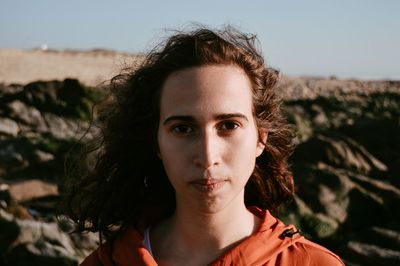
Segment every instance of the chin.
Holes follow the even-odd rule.
[[[218,197],[212,197],[212,198],[202,201],[204,202],[198,203],[198,208],[202,213],[209,214],[215,214],[233,207],[232,200],[222,199],[224,198]]]

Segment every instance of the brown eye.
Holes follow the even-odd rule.
[[[219,129],[221,130],[228,131],[233,130],[239,127],[239,124],[237,122],[231,121],[225,121],[220,125]]]
[[[176,125],[173,129],[174,132],[181,134],[189,134],[193,132],[193,128],[191,126],[187,125]]]

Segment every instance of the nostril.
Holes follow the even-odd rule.
[[[208,157],[196,157],[194,160],[194,164],[199,167],[206,169],[210,168],[210,167],[219,165],[219,161],[215,158],[216,159],[212,159]]]

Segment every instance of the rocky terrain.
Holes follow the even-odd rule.
[[[346,261],[346,265],[398,265],[400,261],[400,215],[397,209],[400,202],[400,82],[325,81],[304,78],[303,80],[309,89],[314,90],[311,85],[332,83],[341,86],[325,96],[318,96],[310,98],[286,99],[284,107],[290,121],[297,126],[298,145],[292,157],[292,167],[296,181],[297,195],[294,202],[280,213],[282,218],[299,226],[304,234],[318,242],[324,244],[337,253]]]
[[[297,193],[294,201],[275,213],[286,222],[296,224],[307,237],[326,246],[341,256],[348,265],[400,265],[400,215],[396,208],[400,203],[400,81],[370,81],[284,77],[278,89],[285,101],[283,107],[289,120],[296,128],[298,146],[290,161],[295,175]],[[73,233],[74,225],[65,217],[55,217],[55,209],[64,190],[65,178],[65,157],[80,147],[77,143],[89,125],[92,105],[104,97],[104,92],[93,87],[98,81],[94,71],[79,71],[84,65],[79,60],[70,64],[76,73],[65,73],[54,71],[61,76],[31,75],[31,80],[16,80],[11,73],[19,67],[6,71],[0,60],[0,132],[0,265],[77,265],[97,244],[98,240],[95,234],[80,235]],[[51,57],[58,52],[39,52]],[[90,131],[86,136],[90,137],[94,132]],[[42,61],[43,66],[51,63]],[[68,57],[65,53],[59,56]]]

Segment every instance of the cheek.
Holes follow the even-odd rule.
[[[183,160],[185,160],[187,156],[186,155],[187,153],[184,147],[178,142],[172,140],[161,133],[158,137],[159,157],[162,161],[165,169],[168,175],[172,174],[182,168],[183,164]]]
[[[252,172],[254,167],[256,158],[258,154],[258,148],[255,136],[251,136],[231,145],[231,150],[227,153],[230,158],[231,156],[232,163],[236,165],[235,167],[241,169],[241,171]]]
[[[159,156],[162,162],[165,171],[168,177],[169,178],[171,177],[169,176],[174,176],[177,168],[177,163],[176,152],[172,150],[170,146],[165,144],[165,143],[160,142],[162,143],[159,143]]]
[[[159,130],[157,135],[158,153],[159,158],[164,161],[164,159],[168,159],[165,156],[169,154],[168,150],[169,150],[168,142],[166,139],[165,134],[160,130]]]

